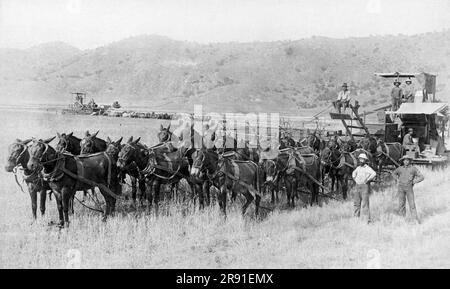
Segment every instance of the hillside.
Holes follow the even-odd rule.
[[[192,110],[194,104],[202,104],[209,109],[217,111],[269,111],[294,112],[301,108],[319,108],[328,104],[344,81],[349,83],[351,91],[364,106],[386,101],[392,82],[372,76],[374,72],[387,71],[426,71],[438,73],[437,96],[445,101],[450,99],[450,31],[410,36],[377,36],[361,38],[336,39],[317,37],[295,41],[201,44],[178,41],[158,36],[142,36],[130,38],[91,50],[80,50],[63,43],[49,43],[24,50],[0,49],[0,95],[2,103],[50,103],[67,104],[73,101],[69,93],[73,91],[85,91],[99,103],[111,103],[117,99],[122,105],[148,106],[160,109]]]

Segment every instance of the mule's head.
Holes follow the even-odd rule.
[[[195,151],[192,155],[193,163],[191,169],[190,174],[195,177],[200,177],[204,168],[206,159],[206,155],[202,149]]]
[[[18,166],[21,162],[22,161],[27,161],[24,159],[27,149],[27,145],[31,140],[32,139],[22,141],[18,139],[8,147],[8,156],[7,161],[5,166],[5,170],[8,172],[12,172],[16,166]]]
[[[95,141],[96,137],[99,132],[99,131],[92,135],[88,132],[90,131],[86,131],[85,136],[81,141],[80,144],[80,150],[81,154],[89,154],[94,152],[95,148]]]
[[[29,170],[33,170],[40,168],[42,164],[50,160],[55,151],[47,144],[51,141],[45,140],[39,140],[33,139],[31,144],[28,149],[29,153],[29,159],[27,163],[27,166]]]
[[[338,144],[336,140],[332,138],[333,139],[330,139],[327,145],[328,148],[332,150],[335,149],[339,148],[338,147]]]
[[[112,141],[108,136],[107,138],[107,148],[105,152],[109,155],[115,159],[117,159],[120,151],[122,147],[121,142],[123,138],[122,137],[116,141]]]
[[[266,178],[265,182],[268,183],[272,183],[275,181],[277,172],[277,167],[275,161],[274,161],[270,159],[267,159],[262,162],[262,169],[265,174]]]
[[[56,146],[56,151],[60,152],[64,152],[64,151],[72,153],[74,153],[74,149],[75,151],[76,149],[69,138],[73,137],[73,132],[72,132],[68,134],[62,133],[63,134],[57,133],[58,142]]]
[[[331,155],[332,153],[331,149],[327,146],[322,151],[320,155],[320,158],[322,165],[326,165],[330,163],[331,159]]]
[[[127,143],[123,145],[118,154],[117,166],[121,169],[125,169],[129,164],[136,160],[136,157],[138,149],[137,145],[140,139],[140,138],[133,140],[133,136],[132,138],[131,136]]]
[[[167,142],[171,140],[172,136],[172,132],[170,130],[170,123],[169,126],[165,128],[164,129],[163,125],[160,126],[160,130],[157,135],[158,138],[160,143]]]

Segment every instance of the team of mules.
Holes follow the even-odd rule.
[[[216,199],[220,209],[226,216],[227,199],[235,200],[238,195],[242,195],[245,199],[242,209],[243,215],[253,202],[255,206],[255,214],[258,215],[260,208],[271,209],[260,205],[264,193],[270,193],[272,208],[280,202],[282,190],[286,192],[286,205],[293,208],[300,194],[309,194],[309,205],[319,204],[319,197],[335,198],[335,192],[342,192],[342,198],[346,200],[352,172],[357,165],[358,154],[364,152],[369,156],[371,166],[381,171],[384,166],[393,165],[397,166],[402,153],[402,146],[397,143],[385,143],[371,136],[362,139],[358,142],[338,136],[322,137],[316,131],[301,141],[295,141],[290,135],[280,134],[279,145],[264,147],[250,147],[248,142],[241,146],[237,146],[237,139],[230,137],[223,139],[212,134],[198,143],[199,135],[195,132],[190,143],[184,140],[182,134],[175,139],[169,127],[161,127],[157,135],[159,143],[150,147],[131,137],[123,144],[121,138],[113,142],[108,136],[105,141],[97,136],[99,132],[92,134],[86,132],[84,138],[77,138],[71,133],[57,133],[57,144],[54,148],[49,144],[55,137],[43,140],[39,139],[16,140],[9,148],[9,156],[5,170],[14,173],[18,184],[16,170],[21,167],[31,200],[33,217],[36,218],[37,202],[37,195],[40,191],[40,211],[44,214],[47,193],[52,192],[55,197],[59,214],[59,226],[68,226],[71,204],[77,191],[83,191],[85,197],[90,189],[93,195],[96,187],[105,199],[104,220],[115,211],[116,201],[122,197],[122,185],[127,175],[131,181],[131,195],[132,207],[136,208],[137,191],[139,187],[141,207],[145,203],[148,211],[153,209],[158,214],[161,190],[161,186],[171,186],[173,192],[177,192],[180,181],[184,179],[189,186],[193,196],[197,197],[200,208],[214,204]],[[326,186],[326,176],[330,180],[331,186]],[[212,143],[215,145],[206,147],[204,143]],[[212,195],[213,187],[216,193]],[[226,143],[233,144],[225,147]]]

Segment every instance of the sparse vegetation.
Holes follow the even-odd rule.
[[[96,99],[105,95],[119,100],[124,94],[131,97],[126,100],[134,105],[157,102],[163,96],[183,95],[185,91],[202,90],[202,95],[195,101],[204,100],[205,105],[233,111],[238,107],[254,107],[249,100],[243,98],[240,103],[224,101],[216,104],[208,100],[227,100],[230,93],[237,95],[248,95],[260,91],[261,102],[257,109],[269,111],[274,110],[270,100],[282,91],[310,91],[319,96],[325,94],[324,88],[339,89],[342,82],[359,84],[350,88],[367,91],[361,94],[363,102],[373,97],[369,89],[388,95],[392,82],[373,78],[373,72],[402,70],[431,71],[436,72],[444,78],[449,74],[448,48],[450,44],[449,30],[428,35],[355,38],[336,41],[319,37],[282,43],[281,49],[279,42],[246,44],[237,43],[208,45],[192,44],[155,36],[143,36],[126,39],[94,50],[82,51],[61,43],[48,44],[24,50],[10,50],[0,49],[0,89],[1,95],[9,95],[3,102],[14,100],[42,103],[67,103],[67,92],[73,89],[96,88],[86,92]],[[439,93],[446,97],[450,94],[450,86],[439,86]],[[280,103],[279,111],[293,110],[291,106]],[[181,109],[176,101],[166,105],[171,109]],[[193,87],[192,80],[202,80],[198,87]],[[279,83],[293,83],[288,87],[280,88]],[[219,83],[234,84],[225,87]],[[193,106],[187,101],[184,107]],[[27,99],[22,95],[31,95]]]

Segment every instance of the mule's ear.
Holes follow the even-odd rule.
[[[30,141],[31,143],[32,139],[27,139],[23,141],[18,140],[20,141],[18,142],[20,142],[25,145],[27,145]]]
[[[162,124],[161,123],[160,128],[161,131],[165,129],[164,128]]]
[[[112,141],[108,135],[106,140],[109,145],[110,143],[111,145]]]
[[[92,138],[95,138],[99,132],[99,130],[94,134],[93,133]]]
[[[140,141],[141,137],[138,137],[137,139],[133,141],[136,145],[139,141]]]
[[[61,135],[58,131],[57,134],[58,139],[61,139]]]
[[[67,135],[69,136],[73,136],[73,132],[72,132]]]
[[[90,134],[88,130],[85,132],[85,136],[87,137],[91,135]]]
[[[168,131],[170,131],[170,127],[171,125],[170,122],[167,128]]]
[[[123,139],[123,137],[122,137],[114,143],[118,144],[116,145],[120,145]]]
[[[54,136],[48,139],[42,141],[47,144],[54,140],[56,136]]]
[[[131,143],[133,140],[133,136],[132,136],[128,139],[127,143]]]

